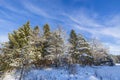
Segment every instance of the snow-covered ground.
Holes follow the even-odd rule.
[[[26,75],[24,79],[25,80],[120,80],[120,65],[112,66],[95,66],[91,67],[85,66],[87,67],[82,67],[78,65],[77,65],[73,67],[68,69],[69,68],[64,69],[66,68],[49,68],[38,70],[39,69],[34,70],[30,70]],[[3,79],[4,80],[18,80],[19,76],[16,72],[15,75],[13,71],[12,74],[7,73]]]

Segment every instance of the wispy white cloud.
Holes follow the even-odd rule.
[[[11,21],[4,19],[0,19],[0,22],[1,26],[0,24],[0,29],[4,31],[3,32],[5,31],[3,30],[10,31],[14,29],[16,28],[14,26],[18,25],[17,24]]]
[[[84,9],[80,9],[80,11],[78,11],[72,14],[68,14],[64,13],[63,15],[67,16],[69,19],[75,23],[85,27],[91,27],[89,28],[94,27],[96,28],[97,27],[103,27],[103,25],[98,23],[97,21],[99,20],[96,20],[96,19],[98,15],[99,14],[95,13],[91,15],[88,14]]]
[[[83,30],[91,33],[95,35],[96,34],[97,35],[98,34],[102,35],[106,35],[116,38],[120,39],[120,32],[119,34],[120,25],[119,20],[120,22],[120,15],[114,16],[110,19],[104,19],[104,21],[103,22],[99,22],[98,19],[97,19],[93,17],[89,17],[91,16],[81,11],[82,12],[78,14],[68,15],[70,14],[65,14],[68,18],[74,22],[73,25],[75,27],[81,30]],[[100,17],[102,18],[101,15]]]
[[[40,7],[40,5],[35,4],[30,1],[31,0],[19,1],[21,5],[24,5],[21,7],[25,7],[22,9],[23,8],[19,9],[19,8],[12,5],[3,0],[0,0],[0,6],[5,6],[3,7],[13,12],[14,14],[10,13],[8,14],[4,11],[0,10],[0,13],[5,15],[4,16],[8,19],[11,19],[15,21],[16,19],[14,18],[23,18],[20,21],[24,19],[24,16],[30,17],[34,15],[37,15],[37,18],[41,16],[42,17],[43,17],[47,20],[52,22],[52,20],[54,20],[62,22],[64,24],[59,24],[61,25],[68,24],[72,26],[73,26],[73,28],[78,30],[78,29],[83,31],[88,32],[93,35],[92,36],[92,37],[96,37],[101,39],[101,37],[104,38],[106,38],[106,36],[109,36],[115,40],[116,41],[106,43],[110,48],[111,52],[119,50],[120,40],[120,31],[119,33],[120,27],[120,14],[115,15],[117,14],[110,15],[106,17],[99,16],[99,14],[93,11],[89,12],[89,10],[85,10],[84,8],[77,9],[73,9],[73,11],[68,11],[62,10],[62,5],[60,7],[58,11],[58,7],[57,4],[53,4],[55,5],[54,8],[46,8]],[[0,21],[1,25],[0,28],[3,28],[8,31],[7,29],[8,29],[12,30],[16,28],[12,26],[14,25],[15,26],[16,25],[14,21],[14,23],[5,19],[2,19],[1,17]],[[5,41],[3,40],[7,40],[6,36],[3,34],[2,36],[0,33],[0,40]],[[84,1],[82,0],[75,0],[74,2],[80,1]],[[10,26],[10,28],[6,27],[3,26]],[[48,0],[41,0],[46,2]],[[53,9],[57,11],[55,11],[51,10]],[[19,15],[20,13],[21,15],[20,17]],[[49,6],[51,7],[53,5]],[[16,14],[17,14],[18,15],[14,15]],[[55,1],[57,0],[53,0]],[[84,0],[86,1],[88,0]],[[51,12],[52,11],[54,12]]]
[[[120,30],[119,32],[120,27],[115,27],[107,28],[108,27],[104,28],[105,29],[101,30],[101,34],[111,36],[114,38],[120,39],[120,32],[119,34]]]
[[[120,18],[120,14],[116,16],[116,14],[112,15],[109,15],[109,17],[105,17],[105,18],[100,16],[97,14],[96,13],[91,16],[92,15],[84,12],[85,11],[80,11],[80,13],[76,14],[71,14],[73,15],[69,14],[65,14],[68,18],[74,22],[75,23],[70,24],[73,26],[74,26],[75,29],[78,29],[83,31],[88,32],[92,34],[92,37],[96,37],[102,40],[103,38],[105,39],[109,37],[112,37],[109,39],[113,40],[112,42],[108,41],[109,42],[102,42],[106,44],[104,45],[108,44],[106,45],[110,47],[110,51],[111,53],[115,52],[113,53],[117,54],[119,53],[120,55],[120,49],[119,51],[120,45],[119,47],[120,43],[120,30],[119,32],[120,28],[120,22],[119,24]],[[104,21],[99,21],[99,19],[102,20]]]
[[[39,7],[33,4],[29,1],[29,3],[27,0],[26,2],[22,2],[23,5],[26,9],[27,10],[34,14],[41,16],[43,16],[47,18],[51,18],[51,17],[46,11]],[[26,5],[26,3],[27,3],[27,4]]]
[[[108,43],[103,43],[107,46],[109,46],[110,52],[111,54],[118,55],[120,54],[120,49],[119,51],[120,47],[120,44],[115,44],[107,42]]]

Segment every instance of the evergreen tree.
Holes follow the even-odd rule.
[[[30,47],[30,41],[29,37],[31,36],[31,31],[30,24],[28,21],[25,25],[24,24],[22,28],[21,26],[18,30],[14,31],[12,32],[14,33],[9,34],[9,42],[7,47],[5,43],[4,48],[4,50],[5,48],[4,53],[7,53],[7,55],[12,55],[8,57],[11,57],[11,62],[10,66],[14,66],[18,67],[22,64],[23,66],[23,62],[25,64],[23,60],[25,60],[28,55],[28,53],[31,53],[28,51],[24,51],[27,50],[27,47]]]
[[[76,44],[77,42],[76,49],[75,56],[78,62],[83,65],[89,65],[93,64],[93,58],[91,53],[89,44],[80,33],[77,37],[77,41]]]
[[[44,37],[40,35],[40,30],[38,26],[36,26],[33,30],[32,34],[31,32],[32,37],[30,38],[32,38],[31,43],[32,41],[32,47],[34,47],[34,50],[31,54],[31,56],[33,60],[33,62],[35,65],[37,67],[41,65],[40,62],[40,61],[43,57],[43,53],[45,53],[43,51],[44,47],[43,42],[44,44]]]
[[[50,28],[48,24],[45,24],[43,28],[45,38],[46,36],[47,38],[50,34]]]
[[[28,21],[25,25],[22,25],[24,26],[18,29],[19,30],[12,32],[14,33],[9,34],[9,39],[10,47],[13,48],[21,48],[28,44],[30,33],[31,33],[30,24]]]
[[[32,38],[38,39],[37,38],[32,36],[32,34],[34,34],[35,37],[36,33],[33,33],[32,30],[31,30],[29,22],[28,22],[24,25],[22,25],[24,26],[18,29],[19,30],[12,32],[14,33],[9,34],[9,43],[5,44],[4,43],[4,47],[2,51],[5,53],[3,54],[7,56],[4,56],[8,59],[5,61],[3,61],[8,63],[8,66],[12,67],[21,68],[21,73],[20,80],[21,80],[21,77],[22,79],[24,69],[27,68],[28,65],[35,61],[36,57],[36,56],[35,54],[39,51],[36,51],[35,47],[36,47],[35,43],[36,43]],[[35,28],[35,29],[37,33],[37,28]],[[39,55],[39,54],[37,54],[38,57]],[[41,56],[41,53],[40,55]]]
[[[76,46],[77,36],[74,30],[71,30],[70,34],[70,38],[69,41],[72,45],[74,48]]]
[[[47,47],[49,47],[48,41],[48,37],[49,38],[51,34],[49,25],[47,24],[46,23],[43,27],[43,38],[44,40],[42,50],[43,50],[42,57],[44,57],[49,54],[46,50]]]
[[[54,32],[52,33],[51,34],[47,39],[48,45],[49,45],[46,49],[46,50],[48,54],[46,57],[49,59],[54,60],[54,62],[56,65],[56,66],[60,65],[59,61],[60,63],[60,58],[62,54],[63,56],[64,52],[64,47],[65,49],[64,42],[64,38],[63,40],[62,35],[59,29]]]
[[[77,43],[76,44],[77,40],[77,35],[74,30],[71,30],[70,34],[69,43],[70,43],[69,52],[72,58],[72,62],[75,63],[76,61],[75,55],[76,51],[76,47]]]
[[[73,63],[79,63],[85,65],[89,64],[90,66],[93,62],[93,58],[91,54],[89,45],[87,41],[85,40],[83,36],[79,34],[78,36],[73,29],[72,31],[71,29],[70,37],[69,41],[71,45],[70,48],[69,52],[71,55]]]
[[[35,36],[39,37],[40,35],[40,30],[38,26],[36,26],[35,28],[34,26],[33,32],[34,36]]]

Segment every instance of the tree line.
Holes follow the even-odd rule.
[[[24,69],[32,67],[38,68],[45,67],[49,67],[53,66],[56,67],[70,65],[75,64],[79,64],[82,66],[90,65],[88,66],[97,65],[114,65],[114,61],[112,56],[110,55],[109,54],[109,49],[104,46],[100,41],[96,39],[86,40],[82,34],[76,34],[75,30],[71,30],[70,34],[68,39],[65,31],[61,28],[60,27],[53,31],[51,31],[50,26],[47,24],[44,25],[42,30],[41,28],[40,30],[39,26],[35,26],[33,29],[30,25],[30,22],[28,22],[25,24],[17,30],[13,31],[13,32],[8,34],[8,37],[9,41],[1,44],[2,47],[0,49],[0,72],[3,72],[14,69],[22,69],[21,74]]]

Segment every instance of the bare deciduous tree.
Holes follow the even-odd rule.
[[[90,44],[91,51],[94,58],[94,62],[98,64],[98,65],[102,63],[105,63],[110,61],[112,63],[113,62],[111,56],[109,54],[109,48],[105,46],[98,40],[94,38],[95,39],[91,39]]]

